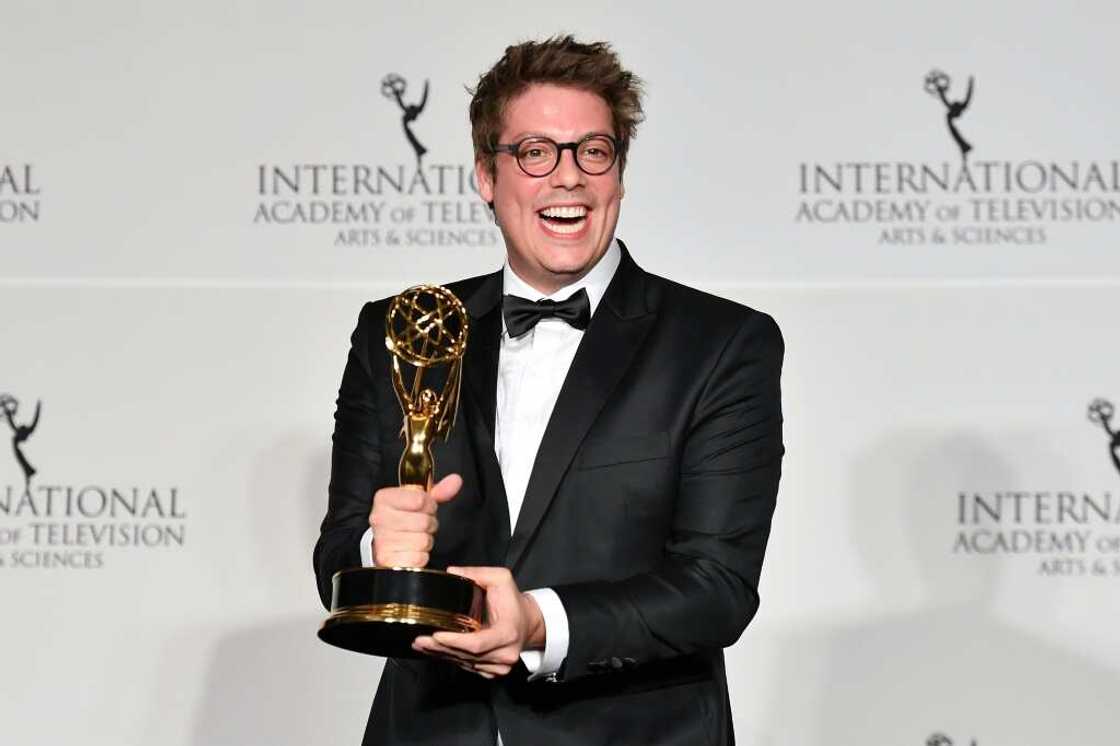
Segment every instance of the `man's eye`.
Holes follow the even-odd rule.
[[[552,151],[544,146],[540,145],[532,146],[527,146],[522,149],[520,157],[525,160],[534,161],[545,161],[552,157]]]
[[[605,163],[611,160],[613,156],[613,150],[608,143],[598,139],[595,139],[583,144],[580,150],[580,158],[591,163]]]

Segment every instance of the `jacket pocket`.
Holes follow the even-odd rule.
[[[620,464],[639,462],[666,458],[669,454],[669,435],[664,432],[653,432],[639,435],[620,436],[616,437],[604,436],[588,439],[582,446],[576,467],[581,470],[598,468]]]

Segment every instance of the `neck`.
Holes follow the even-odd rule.
[[[549,296],[577,282],[586,276],[587,272],[558,277],[542,278],[528,278],[516,269],[511,267],[516,275],[529,286],[544,296]]]
[[[537,276],[532,273],[525,272],[511,256],[506,256],[509,267],[518,278],[536,291],[546,296],[551,295],[578,282],[588,275],[603,259],[607,252],[593,263],[580,271],[567,274],[545,274],[541,276]]]

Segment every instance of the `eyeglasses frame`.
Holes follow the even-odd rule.
[[[533,135],[529,136],[510,144],[496,144],[490,147],[490,154],[507,153],[514,157],[515,161],[522,172],[532,178],[544,178],[551,175],[559,165],[563,155],[563,150],[572,150],[573,161],[579,170],[590,176],[598,176],[607,173],[619,160],[622,153],[623,147],[618,138],[606,133],[589,133],[577,141],[559,143],[547,136]],[[545,174],[533,174],[526,170],[517,156],[518,151],[523,144],[531,140],[541,140],[549,142],[556,146],[556,158],[552,167]],[[599,172],[591,172],[584,168],[578,158],[578,148],[588,141],[597,138],[609,139],[613,147],[613,157],[611,163],[603,170]]]

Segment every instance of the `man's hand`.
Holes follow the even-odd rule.
[[[435,484],[429,492],[413,487],[381,488],[375,493],[369,519],[373,534],[373,560],[377,567],[426,567],[438,525],[436,514],[438,504],[447,502],[456,496],[462,485],[461,476],[451,473]]]
[[[544,621],[539,608],[531,596],[520,592],[512,575],[507,568],[491,567],[455,568],[450,566],[447,571],[472,579],[486,590],[486,624],[480,631],[470,633],[437,632],[432,636],[418,637],[413,644],[413,650],[449,660],[463,668],[489,679],[508,674],[518,661],[522,650],[543,649],[545,641]]]

